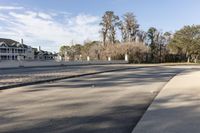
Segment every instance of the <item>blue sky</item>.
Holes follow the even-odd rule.
[[[99,29],[100,29],[99,24],[101,17],[105,11],[110,10],[114,11],[116,15],[122,16],[126,12],[133,12],[136,16],[142,30],[146,30],[150,27],[153,26],[164,32],[165,31],[171,31],[173,32],[179,29],[185,25],[200,24],[200,0],[129,0],[0,0],[0,37],[11,38],[16,40],[20,40],[20,38],[24,38],[24,42],[34,47],[38,47],[40,45],[43,49],[53,51],[58,51],[60,45],[65,43],[66,44],[71,42],[78,43],[82,43],[86,40],[100,40]]]

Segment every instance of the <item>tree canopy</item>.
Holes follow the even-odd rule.
[[[200,53],[200,25],[193,25],[191,26],[185,26],[181,29],[175,33],[173,38],[169,45],[169,46],[173,52],[180,53],[181,53],[185,54],[188,60],[189,63],[191,58],[192,59],[197,60],[198,57]]]
[[[141,30],[135,15],[133,12],[128,12],[120,17],[112,11],[106,11],[103,15],[100,24],[101,28],[100,33],[102,41],[95,41],[95,40],[84,42],[84,44],[77,44],[69,46],[70,45],[65,45],[60,48],[60,55],[63,57],[68,56],[72,60],[85,59],[89,56],[95,60],[105,60],[109,57],[112,57],[114,59],[123,59],[125,54],[129,54],[131,58],[132,62],[151,62],[149,63],[175,62],[192,61],[197,62],[198,59],[200,59],[200,25],[185,26],[181,29],[175,32],[174,34],[170,32],[163,32],[159,30],[155,27],[151,27],[146,31]]]

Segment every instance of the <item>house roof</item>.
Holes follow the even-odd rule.
[[[28,48],[28,46],[24,44],[22,44],[14,40],[10,39],[0,38],[0,47],[4,46],[5,47],[9,47],[22,48]]]
[[[48,51],[39,50],[38,52],[36,49],[35,54],[36,55],[53,55],[53,53]]]

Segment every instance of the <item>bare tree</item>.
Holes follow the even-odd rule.
[[[141,43],[146,44],[147,34],[145,31],[141,31],[141,30],[137,32],[137,38],[136,42],[139,43]]]
[[[113,11],[106,11],[102,18],[102,22],[100,24],[102,27],[101,31],[103,39],[103,45],[107,45],[106,44],[107,41],[112,44],[114,44],[116,40],[115,35],[116,37],[116,29],[119,24],[119,17],[116,15],[115,15]]]
[[[136,40],[137,33],[139,30],[139,24],[137,22],[136,18],[134,14],[130,12],[128,12],[124,14],[123,17],[123,21],[119,24],[121,24],[120,27],[122,35],[122,38],[124,42],[132,42]]]

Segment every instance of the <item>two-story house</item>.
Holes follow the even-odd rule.
[[[20,44],[19,42],[18,42],[11,39],[0,38],[0,60],[33,60],[34,58],[34,52],[32,48],[33,47],[28,46],[24,44],[23,43],[23,39]]]

